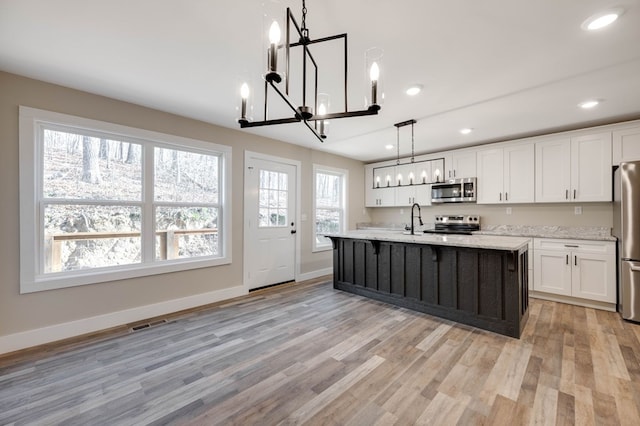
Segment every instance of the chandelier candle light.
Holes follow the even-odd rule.
[[[247,117],[247,100],[249,96],[249,85],[245,81],[241,86],[241,114],[238,120],[241,128],[301,122],[322,142],[327,136],[327,127],[329,120],[378,114],[381,101],[384,97],[381,84],[382,49],[371,49],[366,52],[365,59],[370,87],[370,99],[366,100],[366,109],[362,110],[350,111],[348,107],[348,80],[347,33],[312,40],[309,36],[309,30],[306,25],[307,8],[305,0],[302,0],[302,25],[299,26],[290,9],[286,8],[284,40],[281,44],[282,32],[277,20],[272,20],[268,29],[269,45],[267,52],[267,70],[264,76],[264,118],[260,121],[253,121]],[[344,91],[344,111],[330,113],[329,96],[318,92],[319,68],[311,50],[313,44],[329,42],[340,39],[343,43],[344,77],[343,83]],[[302,84],[300,94],[302,99],[300,105],[293,101],[290,94],[291,56],[291,48],[302,48],[301,56],[302,68],[301,76]],[[268,117],[268,99],[269,89],[275,92],[293,112],[293,116],[272,119]],[[280,51],[284,52],[285,72],[278,72],[278,55]],[[308,92],[313,98],[313,106],[307,105]],[[314,83],[312,89],[307,84],[307,74]],[[292,33],[298,37],[297,41],[292,40]]]

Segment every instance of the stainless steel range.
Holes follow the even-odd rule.
[[[451,234],[456,234],[471,235],[473,231],[480,231],[480,217],[476,215],[439,215],[435,217],[435,225],[433,230],[424,230],[424,233]]]

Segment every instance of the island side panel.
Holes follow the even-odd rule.
[[[422,247],[418,245],[407,245],[405,248],[405,257],[406,259],[404,267],[405,267],[404,273],[405,277],[405,297],[417,300],[422,300],[421,293],[422,288],[421,284],[422,270],[422,261],[421,259],[423,251]]]
[[[344,244],[350,239],[336,238],[334,254],[334,287],[340,289],[474,326],[518,338],[528,314],[526,272],[526,254],[497,250],[378,241],[350,240],[355,242]]]
[[[390,271],[391,293],[403,297],[406,295],[405,285],[407,285],[405,272],[406,266],[406,251],[407,245],[395,244],[391,244],[390,247],[391,254],[390,259],[391,260]]]
[[[438,299],[436,301],[436,305],[453,309],[457,309],[457,286],[458,282],[457,263],[457,249],[446,247],[437,247],[438,255],[438,271],[435,282],[437,286]]]
[[[480,282],[479,278],[480,258],[483,253],[476,250],[452,250],[451,255],[456,257],[456,275],[457,273],[456,298],[457,302],[456,309],[474,315],[479,314],[479,300],[478,302]]]
[[[358,286],[365,287],[366,285],[367,274],[366,273],[366,249],[368,242],[360,240],[354,240],[353,253],[354,251],[353,262],[354,269],[353,274],[354,280],[354,284]]]
[[[508,281],[509,277],[505,277],[506,268],[504,264],[504,255],[499,252],[481,252],[477,270],[480,276],[477,288],[477,314],[492,318],[505,319],[504,310],[505,310],[503,295],[505,291],[505,281]]]
[[[424,303],[430,305],[436,305],[439,299],[438,286],[433,284],[438,282],[439,268],[440,263],[438,261],[438,250],[437,246],[426,245],[420,246],[421,256],[420,294],[421,294],[420,300]]]

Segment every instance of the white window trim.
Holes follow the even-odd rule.
[[[140,129],[22,106],[19,111],[20,251],[20,294],[124,279],[230,264],[232,260],[232,248],[231,229],[232,223],[231,180],[232,148],[228,146]],[[41,219],[38,207],[38,194],[42,165],[35,165],[42,157],[37,139],[38,129],[43,123],[66,126],[82,129],[92,133],[107,133],[111,136],[115,135],[128,140],[136,139],[151,142],[156,146],[177,149],[199,150],[205,153],[220,155],[222,160],[219,202],[222,211],[218,231],[221,256],[217,257],[183,259],[99,268],[91,270],[68,271],[60,273],[42,273],[40,263],[42,244],[40,237]]]
[[[316,180],[318,172],[325,172],[329,174],[342,175],[342,180],[343,214],[342,227],[341,232],[345,232],[347,227],[348,217],[348,170],[317,164],[313,164],[313,192],[312,196],[313,200],[312,217],[312,252],[319,252],[332,250],[332,243],[318,245],[317,241],[316,228]]]

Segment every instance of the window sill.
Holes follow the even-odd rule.
[[[22,280],[20,286],[20,293],[24,294],[50,290],[122,280],[146,276],[156,275],[231,264],[231,256],[224,258],[168,261],[154,264],[145,264],[127,265],[106,270],[79,271],[41,275],[32,280]]]

